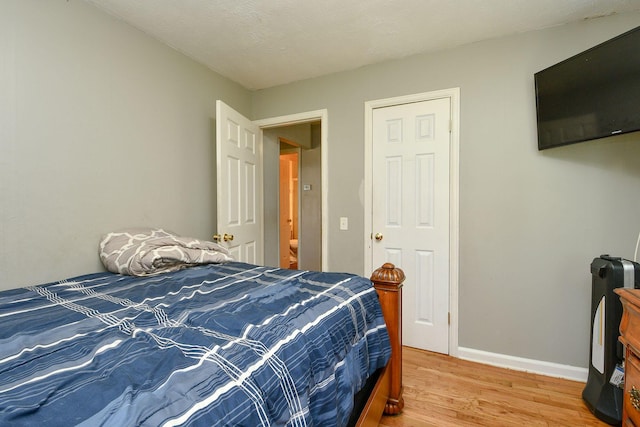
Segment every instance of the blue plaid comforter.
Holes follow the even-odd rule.
[[[349,274],[284,270],[238,263],[194,267],[177,272],[142,278],[100,272],[50,284],[0,292],[0,425],[173,426],[345,425],[353,408],[353,394],[360,389],[368,376],[388,361],[390,354],[388,336],[375,291],[369,280]]]

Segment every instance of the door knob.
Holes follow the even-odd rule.
[[[215,242],[219,242],[222,240],[226,242],[228,241],[232,241],[234,239],[234,235],[225,233],[222,235],[216,233],[216,234],[213,235],[213,241]]]
[[[381,233],[376,233],[374,237],[376,241],[380,241],[383,240],[383,234]]]

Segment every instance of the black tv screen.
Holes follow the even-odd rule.
[[[539,150],[640,130],[640,26],[632,30],[541,71],[535,73],[537,124]]]

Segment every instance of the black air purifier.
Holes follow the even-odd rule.
[[[622,345],[618,340],[619,334],[619,327],[623,310],[619,297],[614,293],[614,289],[622,287],[631,288],[640,288],[640,264],[620,258],[603,255],[591,262],[592,284],[591,317],[591,341],[587,384],[583,391],[582,396],[587,406],[597,418],[612,425],[620,425],[622,417],[623,389],[611,383],[612,377],[616,371],[616,366],[622,363],[624,356]]]

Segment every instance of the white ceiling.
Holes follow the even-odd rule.
[[[260,89],[429,51],[438,50],[481,40],[617,13],[640,10],[640,0],[85,0],[91,3],[249,89]]]

